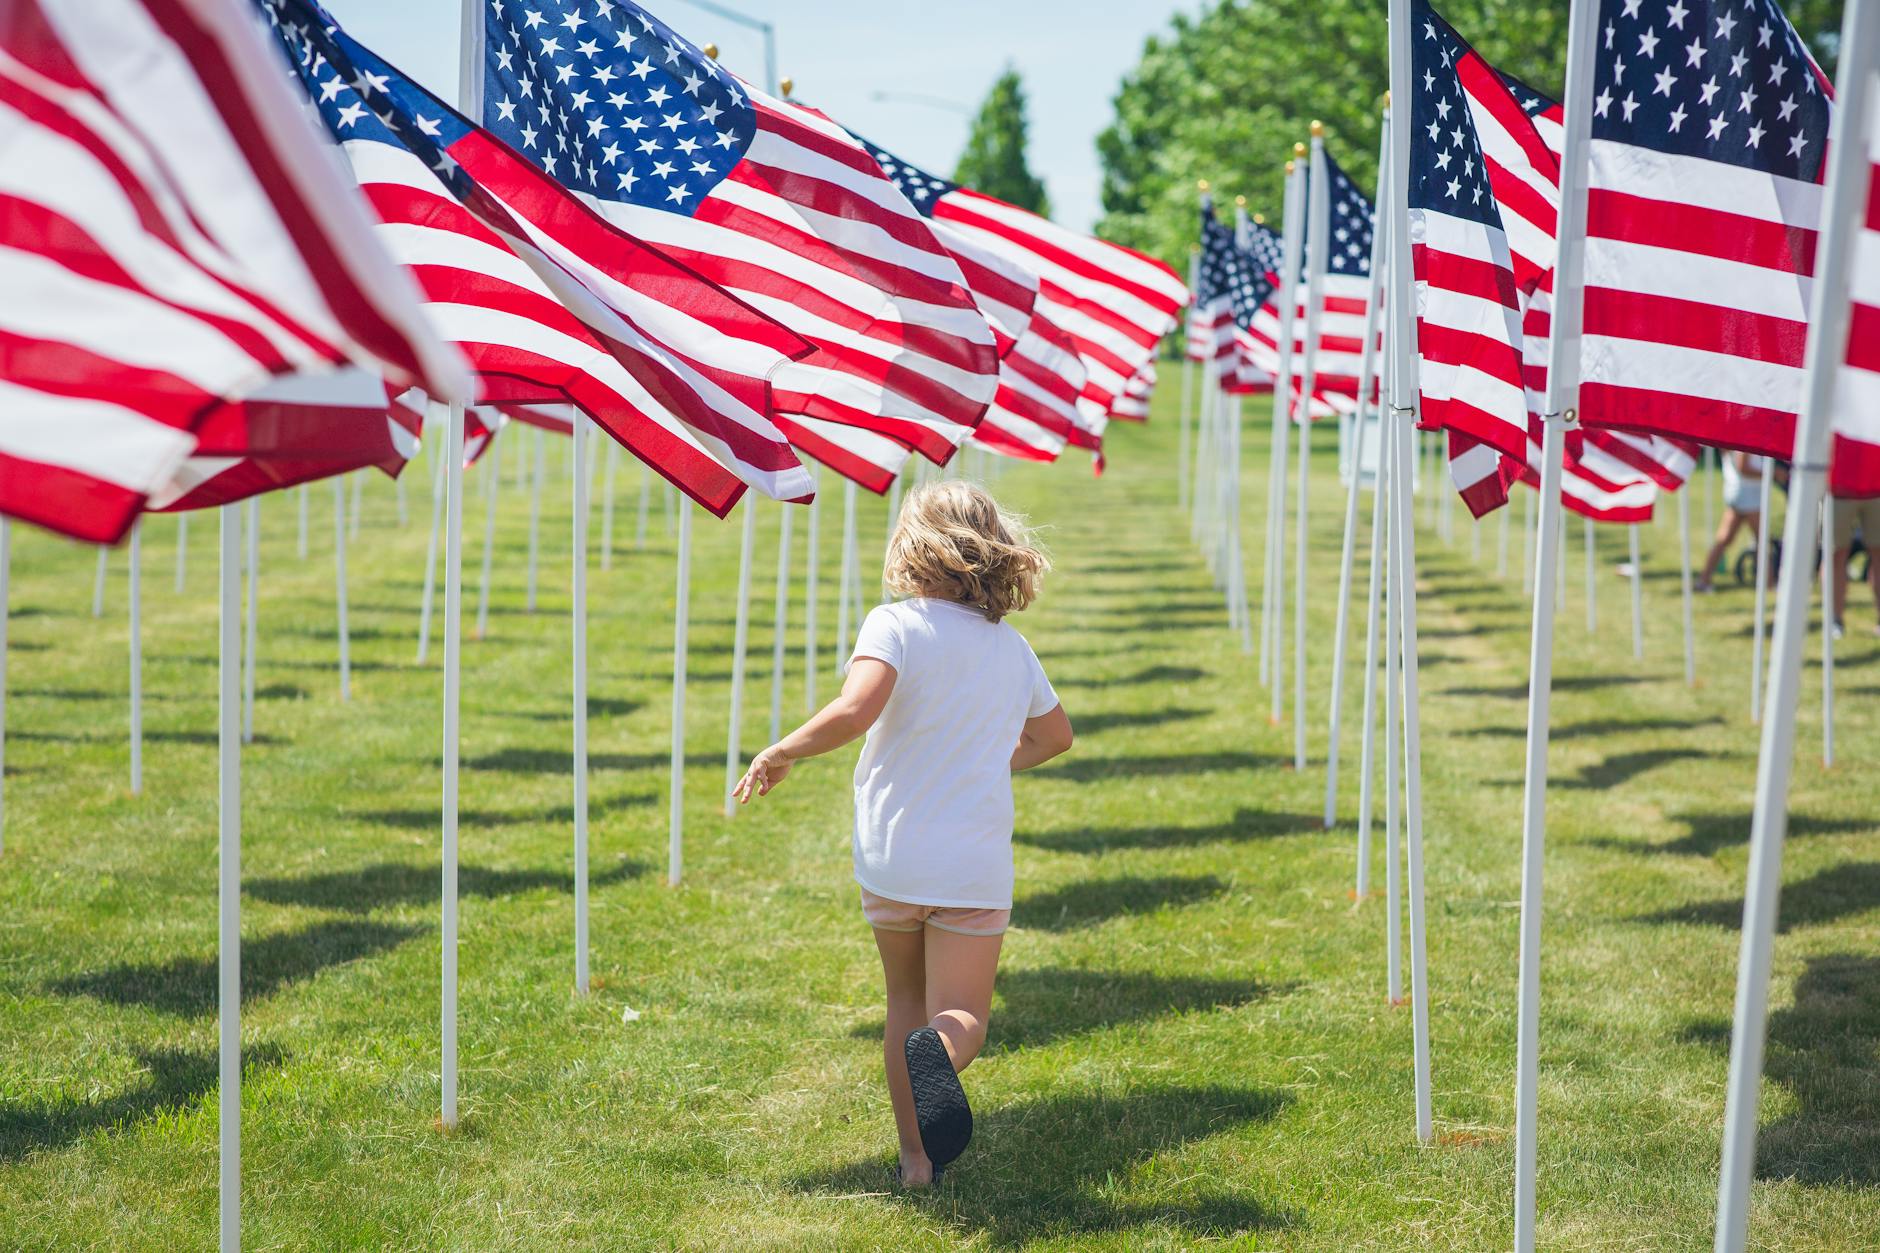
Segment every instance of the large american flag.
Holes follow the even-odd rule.
[[[0,511],[88,541],[114,542],[198,446],[197,432],[210,413],[277,376],[355,362],[450,398],[468,391],[463,361],[426,326],[413,288],[373,239],[355,188],[327,162],[305,159],[318,134],[280,75],[252,10],[236,0],[10,0],[0,11],[0,336]]]
[[[1059,226],[1041,216],[902,163],[890,153],[876,149],[875,156],[920,213],[957,230],[991,252],[1000,254],[1040,277],[1038,312],[1070,337],[1088,372],[1081,394],[1086,412],[1105,416],[1131,376],[1153,356],[1189,298],[1185,285],[1168,266],[1133,250]]]
[[[485,401],[574,401],[615,438],[714,513],[728,512],[748,483],[773,496],[795,500],[812,492],[810,478],[767,415],[773,383],[808,367],[809,343],[666,256],[597,218],[568,192],[336,27],[310,0],[267,0],[277,31],[304,86],[382,221],[379,235],[420,280],[434,325],[463,348],[477,369]]]
[[[1583,422],[1655,431],[1781,457],[1792,455],[1795,416],[1801,402],[1810,284],[1822,203],[1822,180],[1831,108],[1827,86],[1782,11],[1769,0],[1601,0],[1590,157],[1580,409]]]
[[[1880,494],[1880,81],[1869,84],[1870,114],[1867,123],[1864,203],[1852,225],[1858,230],[1853,249],[1845,367],[1840,372],[1833,418],[1834,439],[1831,457],[1830,490],[1837,496],[1856,497]],[[1880,80],[1880,67],[1868,66],[1864,70]],[[1879,537],[1869,537],[1870,548]]]
[[[1530,292],[1552,263],[1552,222],[1539,222],[1542,197],[1524,178],[1494,178],[1494,168],[1511,160],[1547,159],[1544,148],[1531,155],[1510,133],[1535,132],[1503,81],[1424,0],[1413,0],[1411,24],[1411,60],[1409,220],[1417,299],[1417,338],[1422,422],[1460,432],[1524,463],[1527,457],[1530,412],[1523,371],[1522,278]],[[1530,193],[1529,201],[1512,197],[1508,212],[1523,259],[1518,263],[1496,184]]]
[[[637,5],[621,0],[489,0],[485,8],[481,121],[490,131],[615,223],[775,318],[825,351],[819,366],[775,393],[777,410],[875,430],[944,463],[977,425],[996,391],[998,358],[993,333],[966,288],[959,266],[862,148],[843,129],[813,110],[772,98],[737,79]]]
[[[421,412],[393,398],[381,379],[357,370],[345,369],[318,376],[286,376],[274,381],[210,419],[277,433],[265,450],[216,457],[199,451],[184,462],[170,482],[151,496],[147,507],[153,511],[180,512],[229,504],[255,495],[373,467],[396,479],[418,451],[422,429]]]

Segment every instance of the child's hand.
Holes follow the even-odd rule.
[[[757,755],[732,792],[740,804],[748,804],[753,795],[765,796],[785,778],[795,764],[793,759],[783,753],[779,746],[773,745]]]

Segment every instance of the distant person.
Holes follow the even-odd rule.
[[[1761,501],[1762,481],[1767,465],[1766,457],[1728,450],[1722,457],[1725,508],[1714,540],[1694,585],[1698,592],[1710,592],[1713,587],[1713,576],[1738,534],[1747,526],[1752,539],[1758,535],[1761,522]]]
[[[827,753],[867,734],[854,777],[853,860],[864,917],[872,926],[884,969],[887,1007],[884,1046],[887,1084],[899,1134],[899,1179],[906,1188],[926,1187],[967,1147],[972,1116],[957,1075],[978,1055],[985,1041],[997,963],[1014,896],[1012,773],[1034,767],[1070,749],[1071,724],[1029,643],[1004,618],[1034,602],[1049,562],[1022,525],[976,484],[941,480],[909,495],[890,541],[885,572],[890,589],[910,599],[873,609],[862,624],[842,693],[794,732],[757,755],[734,791],[742,804],[777,787],[798,760]]]
[[[1868,579],[1875,603],[1876,621],[1872,631],[1880,636],[1880,561],[1875,561],[1875,544],[1880,541],[1880,498],[1846,499],[1836,497],[1833,502],[1834,516],[1832,529],[1834,550],[1833,559],[1833,630],[1836,639],[1843,635],[1849,579],[1848,568],[1857,530],[1868,557]]]

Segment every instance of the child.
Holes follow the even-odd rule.
[[[909,599],[875,608],[862,624],[842,694],[790,735],[757,755],[735,790],[742,804],[775,788],[800,759],[825,754],[867,734],[854,777],[853,869],[883,963],[888,1004],[884,1047],[887,1081],[900,1141],[899,1179],[907,1187],[927,1187],[966,1148],[973,1120],[957,1075],[976,1057],[985,1040],[996,965],[1012,902],[1013,772],[1037,766],[1071,747],[1072,727],[1028,642],[1003,619],[1033,602],[1049,562],[1022,526],[977,485],[943,480],[912,491],[903,508],[885,560],[888,587]]]

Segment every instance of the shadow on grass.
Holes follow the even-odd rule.
[[[379,908],[436,901],[440,892],[441,866],[398,863],[380,863],[358,869],[296,878],[272,878],[253,880],[244,885],[244,895],[267,902],[363,913]],[[574,890],[572,870],[506,870],[461,864],[458,871],[459,895],[492,898],[548,889],[567,894]],[[590,873],[590,886],[603,887],[647,874],[648,864],[624,858],[611,868]]]
[[[589,696],[587,706],[590,718],[599,717],[627,717],[645,707],[646,701],[638,700]],[[572,722],[572,712],[570,708],[560,708],[553,710],[508,710],[508,716],[551,724],[567,724]]]
[[[1607,790],[1621,785],[1652,769],[1680,761],[1721,759],[1730,755],[1686,748],[1669,748],[1614,754],[1597,763],[1581,768],[1576,777],[1554,780],[1553,786],[1559,788],[1590,790]]]
[[[1748,844],[1753,815],[1748,811],[1733,813],[1685,813],[1674,815],[1673,819],[1685,827],[1687,835],[1666,843],[1650,843],[1606,837],[1590,841],[1603,847],[1643,853],[1712,856],[1725,848]],[[1788,820],[1788,838],[1864,833],[1880,829],[1880,821],[1866,819],[1823,818],[1792,814]]]
[[[1290,763],[1290,759],[1241,751],[1219,751],[1203,753],[1106,758],[1077,756],[1068,761],[1027,772],[1031,777],[1063,779],[1075,782],[1091,782],[1114,778],[1139,778],[1271,768]]]
[[[482,810],[462,810],[459,814],[460,827],[491,829],[517,825],[567,823],[573,820],[573,805],[564,805],[537,812],[509,812]],[[407,830],[435,831],[441,823],[441,812],[437,807],[355,812],[344,816],[349,819]],[[609,798],[589,798],[590,818],[614,812],[651,805],[657,798],[648,794],[632,794]]]
[[[1193,876],[1131,877],[1080,882],[1026,897],[1014,903],[1011,922],[1018,927],[1058,932],[1096,925],[1113,918],[1151,913],[1167,908],[1180,908],[1221,896],[1229,885],[1214,875]]]
[[[117,1095],[95,1100],[0,1105],[0,1162],[16,1161],[34,1152],[62,1148],[93,1132],[109,1131],[164,1113],[185,1110],[218,1090],[219,1062],[216,1053],[166,1050],[134,1051],[132,1055],[145,1074],[140,1082]],[[242,1049],[244,1075],[283,1064],[287,1056],[277,1045],[265,1044]]]
[[[1226,822],[1200,827],[1155,826],[1100,828],[1063,832],[1017,834],[1014,838],[1020,843],[1050,851],[1094,854],[1123,849],[1150,850],[1323,833],[1323,815],[1241,808]]]
[[[80,744],[121,744],[128,738],[123,734],[111,734],[99,735],[15,730],[9,732],[9,738],[23,741]],[[143,735],[144,742],[212,746],[219,744],[218,733],[211,731],[144,730]],[[279,746],[293,742],[258,732],[246,744],[267,747]]]
[[[1149,710],[1086,713],[1075,717],[1074,726],[1077,735],[1091,735],[1120,728],[1151,727],[1212,716],[1213,710],[1182,707],[1162,707]]]
[[[1648,681],[1647,677],[1635,675],[1584,675],[1580,676],[1556,676],[1553,681],[1553,692],[1585,691],[1640,684]],[[1518,683],[1502,686],[1467,686],[1442,689],[1442,695],[1525,700],[1529,694],[1529,686],[1526,680]]]
[[[1880,907],[1880,862],[1854,862],[1836,866],[1782,888],[1779,905],[1778,932],[1785,933],[1796,927],[1829,923]],[[1658,924],[1687,923],[1741,929],[1744,899],[1740,895],[1640,916],[1637,921]]]
[[[1211,672],[1195,667],[1159,665],[1144,668],[1130,675],[1115,677],[1073,677],[1053,680],[1054,686],[1060,688],[1100,688],[1200,681],[1209,677]]]
[[[572,756],[567,748],[544,749],[514,747],[463,760],[462,764],[465,769],[524,773],[570,774],[572,768]],[[632,754],[590,753],[589,770],[627,771],[666,768],[670,763],[669,752]],[[723,754],[693,753],[686,756],[685,765],[691,767],[723,766]]]
[[[1565,724],[1549,729],[1550,742],[1648,732],[1693,730],[1701,727],[1721,725],[1724,719],[1714,715],[1706,718],[1684,719],[1656,717],[1630,720],[1605,718]],[[1471,728],[1458,733],[1464,736],[1525,739],[1526,729],[1524,725],[1503,725]]]
[[[986,1051],[992,1053],[1045,1046],[1059,1039],[1104,1030],[1132,1022],[1240,1006],[1292,991],[1294,984],[1270,986],[1248,979],[1214,979],[1120,971],[1048,967],[1001,970],[997,976]],[[878,1017],[852,1030],[853,1038],[880,1039],[884,1021]]]
[[[1811,957],[1796,984],[1793,1004],[1770,1015],[1764,1074],[1790,1091],[1796,1111],[1759,1129],[1757,1140],[1757,1176],[1815,1185],[1880,1187],[1880,957],[1842,953]],[[1683,1038],[1727,1055],[1731,1035],[1728,1021],[1705,1021],[1687,1028]]]
[[[1129,1175],[1158,1155],[1277,1116],[1290,1100],[1284,1093],[1248,1088],[1186,1086],[1125,1093],[1062,1093],[978,1113],[974,1143],[945,1183],[928,1193],[888,1194],[887,1202],[926,1210],[930,1219],[952,1229],[956,1237],[1008,1248],[1038,1239],[1070,1240],[1141,1230],[1145,1236],[1217,1239],[1300,1226],[1300,1217],[1249,1195],[1215,1187],[1205,1180],[1157,1186],[1166,1199],[1147,1203],[1119,1199]],[[846,1195],[885,1192],[884,1163],[869,1159],[826,1174],[795,1178],[794,1186],[807,1192]]]
[[[426,931],[427,927],[334,919],[302,929],[244,941],[241,956],[243,1000],[252,1001],[269,996],[290,984],[304,981],[326,969],[384,952]],[[167,962],[123,964],[66,978],[51,985],[55,992],[69,996],[84,996],[115,1005],[147,1007],[182,1016],[208,1015],[216,1010],[218,963],[213,953],[207,957],[177,957]]]

